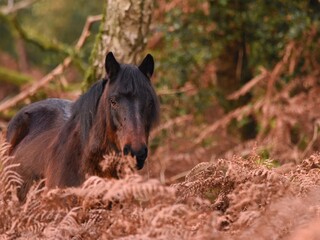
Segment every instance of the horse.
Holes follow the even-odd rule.
[[[8,125],[6,140],[12,145],[8,153],[13,156],[13,162],[21,165],[16,169],[24,181],[17,194],[20,201],[24,201],[33,182],[45,178],[45,185],[48,189],[57,187],[62,188],[82,185],[87,175],[104,176],[100,163],[105,155],[113,152],[120,155],[130,155],[136,158],[136,166],[138,170],[142,169],[148,154],[148,140],[150,131],[158,123],[160,110],[159,102],[151,81],[154,69],[154,58],[148,53],[139,66],[118,63],[111,51],[106,55],[105,62],[106,76],[97,82],[74,102],[63,99],[52,98],[33,103],[22,108],[11,120]]]

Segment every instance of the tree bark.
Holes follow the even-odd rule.
[[[154,4],[153,0],[120,0],[116,1],[110,0],[106,0],[106,3],[103,20],[101,24],[99,33],[96,39],[95,45],[90,57],[90,66],[86,74],[84,84],[84,88],[88,88],[91,84],[105,75],[104,64],[105,56],[108,51],[112,51],[120,62],[126,63],[137,64],[142,58],[141,54],[144,50],[147,42],[147,37],[151,20]]]

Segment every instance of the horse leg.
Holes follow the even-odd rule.
[[[21,203],[25,203],[26,198],[27,194],[30,189],[32,185],[32,182],[30,181],[26,181],[28,182],[24,182],[21,186],[21,187],[17,189],[17,196],[19,200]]]

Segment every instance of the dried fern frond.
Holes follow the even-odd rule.
[[[15,168],[19,166],[19,164],[16,164],[12,163],[12,157],[8,155],[8,151],[10,147],[10,145],[9,144],[5,142],[3,138],[0,138],[0,197],[8,194],[9,192],[11,196],[17,188],[21,186],[23,181],[21,177],[18,173],[14,171]]]
[[[110,155],[105,155],[103,161],[101,161],[100,166],[101,166],[104,173],[104,177],[120,179],[130,175],[136,173],[136,159],[128,155],[127,156],[123,156],[115,154],[108,154]]]
[[[9,231],[13,224],[14,220],[19,214],[19,202],[16,194],[17,190],[22,184],[22,180],[19,174],[17,174],[14,170],[19,164],[12,164],[12,157],[8,155],[8,151],[10,147],[8,143],[6,143],[4,139],[0,134],[0,234]],[[7,236],[11,236],[8,233]]]
[[[53,227],[50,227],[44,230],[44,233],[48,239],[70,239],[75,236],[81,231],[82,231],[81,226],[78,222],[77,218],[78,214],[78,211],[82,209],[80,207],[76,207],[72,209],[71,209],[64,217],[57,226]]]

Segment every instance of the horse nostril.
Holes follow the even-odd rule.
[[[136,151],[130,147],[132,146],[128,144],[126,144],[123,149],[123,153],[124,155],[128,155],[131,154],[131,156],[136,158],[137,163],[136,166],[138,170],[142,169],[144,165],[144,163],[146,159],[148,154],[148,150],[147,146],[145,146],[141,147],[138,151]]]
[[[126,155],[127,155],[131,152],[131,148],[130,145],[125,145],[123,150],[123,154]]]
[[[148,154],[148,150],[147,147],[143,147],[139,152],[137,155],[142,156],[144,156],[146,158]]]
[[[148,154],[148,150],[146,146],[142,148],[139,151],[134,153],[135,156],[137,161],[137,169],[139,170],[143,168],[145,160],[146,159]]]

